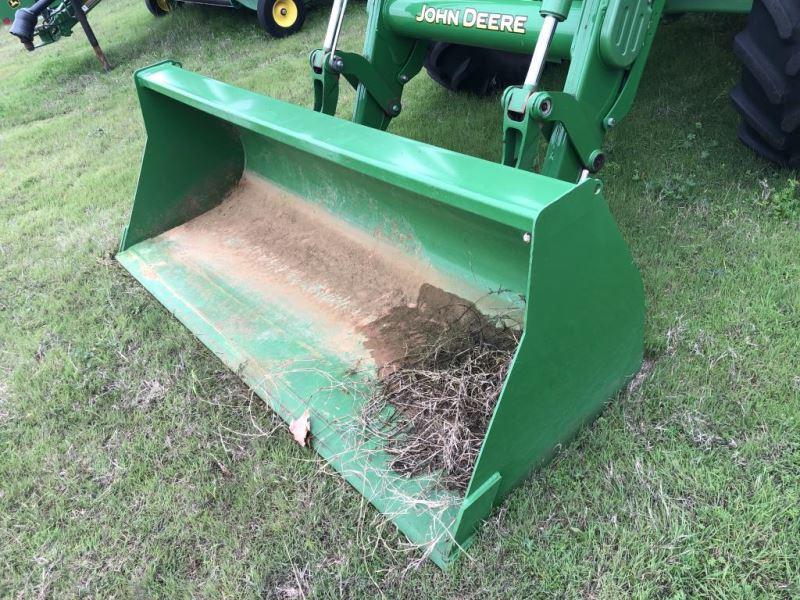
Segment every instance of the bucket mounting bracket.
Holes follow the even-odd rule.
[[[312,51],[309,58],[311,70],[314,94],[314,102],[313,111],[320,112],[330,115],[335,115],[336,108],[338,103],[339,89],[339,74],[331,69],[326,55],[321,48]]]
[[[533,169],[539,142],[539,129],[548,142],[556,124],[562,125],[573,148],[583,167],[592,173],[598,172],[606,161],[602,148],[604,130],[591,117],[573,95],[563,92],[532,92],[523,86],[507,87],[502,99],[504,119],[503,152],[503,164],[515,167]]]
[[[424,44],[416,43],[406,60],[387,78],[384,71],[379,69],[363,56],[357,53],[337,51],[326,54],[322,48],[312,51],[310,58],[314,88],[314,110],[334,116],[338,103],[340,75],[356,90],[361,86],[389,119],[398,116],[402,109],[401,98],[403,86],[422,68],[426,48]]]

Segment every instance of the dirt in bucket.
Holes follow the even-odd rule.
[[[247,174],[220,205],[165,234],[194,257],[200,257],[231,277],[265,289],[273,297],[286,295],[288,303],[311,313],[322,312],[352,324],[359,324],[383,315],[393,306],[412,301],[421,284],[435,276],[430,266],[412,256],[408,256],[381,240],[379,235],[367,233],[334,216],[325,210],[294,195],[255,175]]]
[[[382,239],[378,232],[365,232],[249,173],[219,206],[161,235],[171,248],[170,264],[203,273],[271,312],[275,306],[314,332],[308,358],[314,361],[323,349],[356,358],[354,373],[368,352],[377,371],[361,414],[371,435],[382,441],[394,471],[411,476],[433,473],[446,488],[465,490],[520,336],[520,328],[504,312],[506,304],[497,295],[487,294],[478,302],[485,312],[459,294],[476,298],[485,292],[449,279],[415,253],[404,253]],[[245,317],[235,323],[237,336],[263,336]],[[286,327],[286,335],[298,336],[297,327]]]
[[[510,324],[507,315],[489,317],[479,311],[475,304],[426,283],[421,287],[416,304],[396,307],[384,316],[362,328],[367,337],[366,344],[383,366],[361,415],[370,434],[380,439],[390,458],[390,468],[399,473],[410,476],[437,474],[437,483],[447,488],[464,491],[467,487],[483,440],[521,335],[520,327]]]

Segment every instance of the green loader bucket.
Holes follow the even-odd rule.
[[[135,79],[148,137],[131,216],[116,259],[287,422],[310,413],[311,446],[438,565],[445,567],[472,542],[477,526],[531,470],[543,464],[638,371],[642,357],[644,300],[640,276],[608,210],[598,181],[591,179],[575,185],[441,149],[271,99],[186,71],[172,61],[139,70]],[[465,494],[455,494],[434,484],[432,476],[406,477],[388,468],[387,452],[358,425],[365,390],[404,343],[396,334],[371,338],[369,325],[399,306],[413,306],[430,289],[444,290],[489,311],[499,308],[518,317],[525,327]]]

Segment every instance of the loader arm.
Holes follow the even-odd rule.
[[[311,60],[315,82],[315,109],[334,115],[341,75],[358,91],[353,121],[384,130],[402,110],[402,89],[420,69],[425,46],[432,40],[531,54],[551,12],[560,15],[546,50],[546,60],[570,59],[570,66],[563,91],[548,93],[527,85],[509,87],[501,98],[504,120],[502,163],[519,168],[537,171],[572,183],[601,169],[606,159],[603,150],[604,134],[624,118],[632,106],[662,14],[694,11],[749,12],[753,0],[543,0],[466,1],[376,0],[369,5],[369,19],[362,56],[338,52],[334,46],[313,51]],[[540,131],[548,144],[543,161],[539,162]],[[341,23],[343,14],[334,7],[329,28]]]

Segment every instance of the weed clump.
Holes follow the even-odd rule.
[[[761,182],[763,190],[761,197],[756,203],[760,207],[765,210],[774,217],[782,221],[788,221],[800,219],[800,182],[796,179],[788,179],[783,187],[779,189],[772,189],[765,180]]]
[[[404,330],[405,352],[383,368],[362,413],[370,434],[380,439],[390,458],[390,469],[407,476],[438,474],[437,482],[450,489],[465,491],[522,331],[510,321],[507,315],[488,317],[480,312],[474,304],[435,288],[423,286],[417,304],[394,311],[374,324],[378,329],[393,331],[400,326]]]

